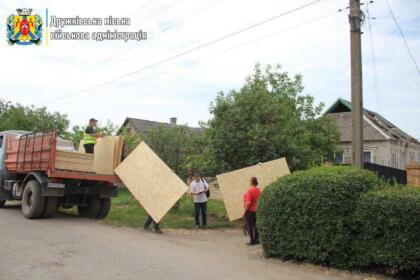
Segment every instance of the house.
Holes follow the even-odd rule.
[[[363,108],[363,113],[364,161],[394,168],[406,170],[409,161],[415,161],[420,162],[420,143],[418,140],[404,132],[395,125],[377,113]],[[340,152],[336,154],[335,161],[340,164],[352,164],[352,106],[350,102],[339,98],[332,106],[328,108],[324,114],[332,117],[335,121],[340,134],[340,142],[339,144]]]
[[[169,127],[169,128],[178,126],[177,125],[177,118],[174,117],[170,118],[170,119],[169,123],[165,123],[161,122],[147,120],[127,117],[119,131],[120,132],[125,131],[128,133],[146,133],[155,128],[160,126]],[[194,127],[186,127],[192,132],[203,133],[205,129]]]

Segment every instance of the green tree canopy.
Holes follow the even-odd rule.
[[[200,172],[204,174],[210,169],[212,164],[211,157],[205,157],[207,151],[205,137],[204,133],[196,132],[191,131],[187,126],[179,126],[171,127],[159,126],[146,133],[141,135],[141,139],[145,141],[170,168],[173,169],[176,174],[182,178],[185,178],[195,172]]]
[[[298,74],[290,78],[287,72],[282,72],[279,65],[275,67],[269,65],[264,71],[257,63],[253,75],[248,77],[244,86],[239,90],[233,90],[226,94],[221,91],[209,108],[214,117],[208,123],[208,132],[211,149],[220,171],[226,171],[244,167],[285,156],[291,169],[304,169],[319,164],[333,156],[339,135],[334,123],[328,117],[319,117],[324,104],[314,105],[314,98],[309,95],[303,95],[302,77]]]
[[[14,104],[10,102],[4,102],[0,101],[0,131],[11,130],[23,130],[35,132],[44,131],[52,129],[56,129],[58,136],[64,136],[69,126],[70,122],[66,114],[62,114],[57,112],[48,112],[45,107],[38,108],[34,106],[24,106],[20,104]]]

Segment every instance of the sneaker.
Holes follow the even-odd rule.
[[[201,227],[199,225],[195,225],[195,229],[199,229]]]
[[[246,243],[247,246],[254,246],[257,244],[250,242]]]
[[[145,231],[149,231],[151,229],[148,227],[143,227]]]
[[[159,234],[163,234],[163,232],[159,229],[155,229],[154,233]]]
[[[208,227],[209,226],[205,225],[204,224],[203,229],[208,229]]]

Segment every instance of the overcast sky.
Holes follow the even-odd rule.
[[[311,0],[261,0],[257,1],[211,0],[130,0],[108,1],[91,0],[53,1],[10,1],[0,0],[0,59],[1,63],[0,98],[28,105],[47,106],[49,110],[68,114],[72,124],[85,124],[90,117],[95,117],[104,123],[109,119],[119,125],[128,117],[168,122],[170,117],[178,117],[180,123],[197,126],[199,121],[205,121],[211,118],[208,107],[219,91],[239,89],[247,75],[251,74],[255,63],[268,64],[281,64],[284,70],[291,74],[302,73],[305,87],[304,93],[314,95],[317,102],[324,102],[328,108],[338,97],[350,100],[350,76],[348,11],[337,12],[338,8],[347,8],[348,0],[325,0],[317,4],[186,55],[113,82],[107,82],[148,66],[252,24],[302,5]],[[364,104],[366,108],[377,112],[416,138],[420,138],[420,77],[404,46],[403,41],[390,14],[385,0],[378,0],[368,6],[372,28],[371,39],[367,21],[364,26],[363,45]],[[45,18],[45,8],[49,8],[49,14],[59,17],[86,17],[131,16],[132,26],[120,27],[118,31],[136,31],[140,29],[148,33],[148,40],[140,42],[49,41],[49,46],[9,46],[6,41],[4,24],[8,15],[20,7],[31,8]],[[420,63],[420,0],[389,0],[395,14],[401,25],[414,58]],[[67,27],[62,31],[104,31],[110,27]],[[376,79],[373,64],[373,52],[376,59]]]

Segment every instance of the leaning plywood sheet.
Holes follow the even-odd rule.
[[[249,186],[249,181],[251,177],[257,177],[259,182],[259,187],[262,189],[280,177],[290,174],[290,172],[285,158],[280,158],[282,159],[275,160],[249,167],[226,173],[217,176],[217,178],[230,222],[236,220],[242,217],[243,213],[243,197]]]
[[[99,174],[110,175],[114,175],[114,161],[116,136],[107,136],[102,138],[97,142],[94,148],[94,168],[96,173]]]
[[[125,185],[156,222],[159,222],[182,195],[187,191],[188,187],[143,141],[116,169],[115,171]]]

